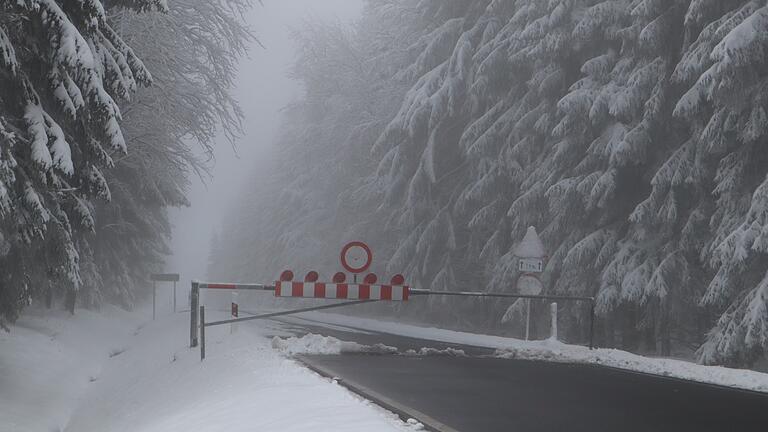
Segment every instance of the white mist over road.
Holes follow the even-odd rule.
[[[249,21],[255,34],[264,47],[254,43],[249,52],[249,58],[242,62],[235,91],[245,115],[243,136],[234,150],[223,136],[219,138],[215,151],[216,163],[211,172],[213,177],[204,182],[194,177],[189,195],[192,207],[172,210],[171,217],[174,226],[172,244],[173,254],[167,261],[164,271],[181,273],[182,293],[186,289],[190,279],[205,279],[210,240],[215,229],[219,230],[226,214],[232,209],[248,180],[257,176],[268,163],[268,154],[279,123],[280,110],[300,95],[300,87],[286,75],[295,54],[295,47],[290,35],[291,31],[300,27],[305,20],[337,20],[348,23],[360,15],[362,2],[358,0],[282,0],[264,0],[262,5],[255,1]]]

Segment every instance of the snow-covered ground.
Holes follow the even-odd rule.
[[[366,345],[348,341],[343,341],[331,336],[324,336],[310,333],[299,337],[294,336],[286,337],[273,336],[272,347],[288,356],[300,354],[333,355],[354,353],[377,354],[400,354],[408,356],[467,356],[463,350],[450,348],[442,349],[423,347],[418,350],[410,349],[400,352],[397,347],[390,346],[379,343],[374,345]]]
[[[355,317],[327,313],[311,312],[290,319],[299,322],[303,316],[311,320],[312,325],[324,325],[347,326],[359,329],[405,336],[416,338],[496,349],[496,357],[600,365],[640,372],[762,392],[768,392],[768,374],[749,370],[712,366],[706,366],[680,360],[653,358],[646,357],[615,349],[598,349],[590,350],[584,346],[564,344],[555,340],[531,341],[495,336],[470,333]]]
[[[269,323],[242,325],[236,334],[230,335],[228,326],[209,328],[207,359],[200,363],[198,350],[188,350],[188,313],[162,317],[155,321],[146,321],[149,314],[140,312],[131,314],[109,307],[100,313],[79,310],[74,317],[59,313],[27,311],[10,333],[0,332],[0,432],[103,431],[119,432],[182,431],[380,431],[417,430],[419,426],[406,425],[394,415],[351,393],[342,387],[306,369],[272,349],[267,336],[275,333]]]

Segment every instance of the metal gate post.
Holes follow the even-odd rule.
[[[173,284],[173,312],[176,313],[176,281],[174,281]]]
[[[191,282],[190,301],[190,348],[196,347],[198,343],[197,336],[197,330],[198,324],[197,319],[197,315],[199,304],[199,284],[196,280]]]
[[[204,306],[200,306],[200,349],[201,361],[203,361],[205,357],[205,323],[204,310]]]

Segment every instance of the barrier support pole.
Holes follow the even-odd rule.
[[[199,284],[196,280],[191,282],[190,301],[190,348],[196,347],[198,343],[197,337],[198,325],[197,319],[197,315],[199,304]]]
[[[157,282],[153,281],[153,320],[155,320],[156,314],[156,283]]]
[[[205,325],[204,306],[199,306],[200,320],[200,351],[201,361],[203,361],[205,357]]]

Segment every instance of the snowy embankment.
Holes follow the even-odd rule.
[[[129,314],[112,308],[99,313],[80,311],[73,318],[66,314],[27,312],[12,329],[11,333],[0,332],[0,431],[42,431],[126,431],[137,432],[164,431],[390,431],[419,429],[403,423],[393,414],[383,410],[282,356],[270,347],[270,340],[264,336],[272,332],[257,325],[241,326],[237,334],[230,335],[228,325],[207,330],[208,350],[205,362],[200,362],[198,350],[188,350],[188,314],[178,314],[146,322],[147,313]]]
[[[407,356],[449,356],[462,357],[467,356],[463,350],[450,348],[442,349],[437,349],[429,347],[423,347],[418,350],[409,349],[401,353],[397,348],[379,343],[374,345],[366,345],[348,341],[343,341],[331,336],[326,336],[311,333],[298,337],[293,336],[282,338],[275,335],[272,340],[272,347],[280,352],[289,356],[300,354],[332,355],[356,353],[371,354],[401,354]]]
[[[383,321],[325,313],[314,312],[298,315],[312,320],[312,324],[326,323],[330,325],[354,327],[358,329],[392,334],[421,339],[496,349],[496,357],[514,359],[537,360],[570,363],[599,365],[650,374],[768,393],[768,374],[744,369],[738,369],[716,366],[705,366],[686,361],[670,359],[650,358],[615,349],[598,349],[590,350],[586,347],[578,345],[569,345],[554,340],[528,341],[510,338],[462,332]]]
[[[301,337],[294,337],[282,338],[275,336],[272,340],[272,347],[277,350],[287,355],[306,354],[322,354],[327,355],[349,353],[388,354],[393,354],[398,352],[397,348],[382,344],[370,345],[365,345],[354,342],[342,341],[333,337],[314,334],[308,334]]]

